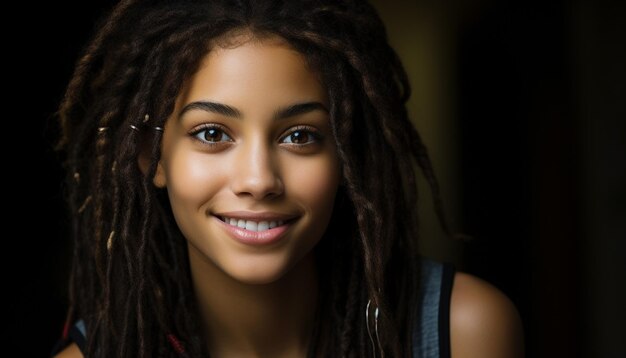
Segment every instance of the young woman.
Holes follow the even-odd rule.
[[[436,182],[423,143],[408,119],[405,104],[410,92],[405,72],[386,39],[383,25],[371,5],[360,1],[223,1],[122,1],[103,24],[79,62],[60,110],[63,133],[61,144],[67,154],[68,188],[73,219],[74,251],[70,285],[71,303],[59,357],[518,357],[522,355],[519,317],[509,300],[489,284],[444,265],[423,259],[417,253],[416,195],[414,161],[420,166],[438,199]]]

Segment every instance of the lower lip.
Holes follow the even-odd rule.
[[[289,229],[293,222],[292,220],[280,226],[262,231],[252,231],[237,227],[226,223],[217,217],[212,217],[227,231],[232,238],[241,243],[246,245],[259,246],[268,245],[276,242],[280,240],[285,232]]]

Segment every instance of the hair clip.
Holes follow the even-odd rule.
[[[137,132],[141,131],[140,130],[138,127],[132,124],[130,124],[129,127],[133,130]]]

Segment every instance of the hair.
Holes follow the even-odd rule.
[[[410,95],[410,86],[398,56],[388,43],[384,25],[373,7],[365,1],[347,0],[135,1],[121,1],[103,21],[78,62],[59,110],[61,131],[60,147],[65,154],[69,203],[72,218],[73,252],[69,291],[70,301],[67,322],[83,319],[87,328],[87,356],[103,357],[177,356],[182,347],[189,356],[208,356],[207,348],[200,337],[185,240],[173,219],[167,196],[152,183],[160,156],[161,129],[173,110],[177,96],[216,41],[242,29],[258,37],[279,36],[305,57],[312,69],[318,72],[330,98],[330,120],[343,175],[330,225],[316,250],[321,272],[321,297],[309,357],[409,357],[411,353],[411,334],[416,315],[420,271],[417,247],[417,191],[415,167],[417,163],[430,186],[441,225],[447,231],[436,179],[423,142],[408,118],[405,104]],[[369,338],[368,329],[374,330],[373,313],[367,323],[365,312],[368,303],[379,309],[376,344]],[[148,168],[142,172],[137,161],[142,154],[148,158]]]

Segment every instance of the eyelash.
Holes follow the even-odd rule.
[[[292,128],[283,136],[281,138],[281,142],[292,135],[297,132],[303,132],[311,136],[313,141],[302,144],[292,143],[284,143],[292,146],[296,146],[300,147],[315,144],[321,142],[323,138],[321,134],[313,127],[304,125],[300,125]]]
[[[233,142],[232,137],[227,132],[226,128],[222,125],[211,123],[213,124],[203,124],[193,129],[189,134],[193,139],[198,141],[204,145],[213,146],[220,145],[226,142]],[[303,132],[312,137],[308,142],[302,144],[296,143],[283,143],[288,145],[291,147],[303,147],[319,143],[323,138],[319,131],[313,127],[305,125],[301,125],[290,128],[288,132],[280,138],[281,143],[292,135],[297,132]],[[230,140],[222,141],[222,140],[215,142],[208,141],[204,139],[199,138],[198,135],[211,129],[215,129],[220,131],[222,135],[221,138],[225,136]]]
[[[198,135],[209,130],[214,129],[218,130],[222,133],[222,137],[226,136],[230,139],[225,142],[233,142],[232,137],[228,134],[226,129],[224,126],[217,124],[202,124],[202,125],[195,127],[189,134],[193,139],[198,141],[204,145],[213,146],[220,145],[226,141],[211,142],[204,139],[199,138]]]

